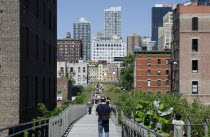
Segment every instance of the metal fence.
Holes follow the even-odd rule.
[[[156,132],[146,127],[142,124],[135,121],[134,120],[134,116],[132,112],[131,117],[125,116],[123,111],[123,107],[119,107],[114,105],[112,105],[111,109],[113,114],[112,114],[111,118],[116,125],[118,125],[119,121],[118,109],[122,110],[121,111],[121,119],[120,121],[122,129],[121,137],[164,137],[164,135],[156,133]]]
[[[69,130],[75,121],[76,121],[87,113],[86,109],[86,105],[71,105],[62,112],[62,113],[55,117],[44,119],[39,120],[26,123],[20,124],[15,125],[0,129],[0,137],[5,137],[3,136],[10,137],[60,137],[67,136],[67,134]]]

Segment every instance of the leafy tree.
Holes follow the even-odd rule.
[[[134,81],[133,79],[134,75],[134,55],[130,55],[125,57],[124,56],[123,61],[121,65],[122,66],[121,73],[122,75],[121,84],[124,88],[129,89],[133,89]]]

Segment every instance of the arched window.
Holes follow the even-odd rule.
[[[192,20],[192,30],[198,30],[198,18],[197,17],[193,17]]]

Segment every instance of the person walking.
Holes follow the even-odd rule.
[[[92,107],[93,105],[90,99],[89,99],[88,103],[87,101],[88,112],[90,115],[92,111]]]
[[[110,101],[111,101],[109,97],[107,97],[106,104],[110,106]]]
[[[172,121],[172,124],[174,124],[174,135],[177,136],[184,135],[185,132],[183,130],[183,125],[185,124],[181,119],[181,115],[180,114],[176,114],[175,116],[175,120]]]
[[[103,135],[103,130],[104,128],[105,136],[105,137],[109,137],[109,118],[111,114],[111,110],[109,106],[107,105],[106,104],[106,99],[107,98],[103,97],[101,99],[101,104],[98,105],[96,109],[96,115],[98,115],[98,137],[102,137]]]
[[[95,94],[96,93],[92,92],[91,97],[92,104],[94,104]]]

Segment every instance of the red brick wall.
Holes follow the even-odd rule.
[[[154,92],[161,91],[161,93],[165,93],[165,91],[170,91],[170,87],[171,83],[170,78],[171,69],[170,64],[166,64],[166,59],[170,59],[170,55],[169,54],[163,55],[137,55],[135,60],[136,66],[136,78],[135,76],[136,82],[136,88],[137,90],[146,91],[152,91]],[[146,81],[151,80],[151,86],[149,87],[147,86],[148,82]],[[151,59],[151,65],[149,66],[147,62],[148,59]],[[161,86],[158,86],[157,81],[160,80],[161,80]],[[166,76],[166,70],[169,70],[169,76]],[[166,86],[166,80],[169,80],[169,86]],[[151,71],[151,75],[148,75],[148,69],[152,70]],[[161,71],[161,75],[158,75],[158,70],[160,69]],[[161,64],[158,64],[158,59],[161,59]]]

